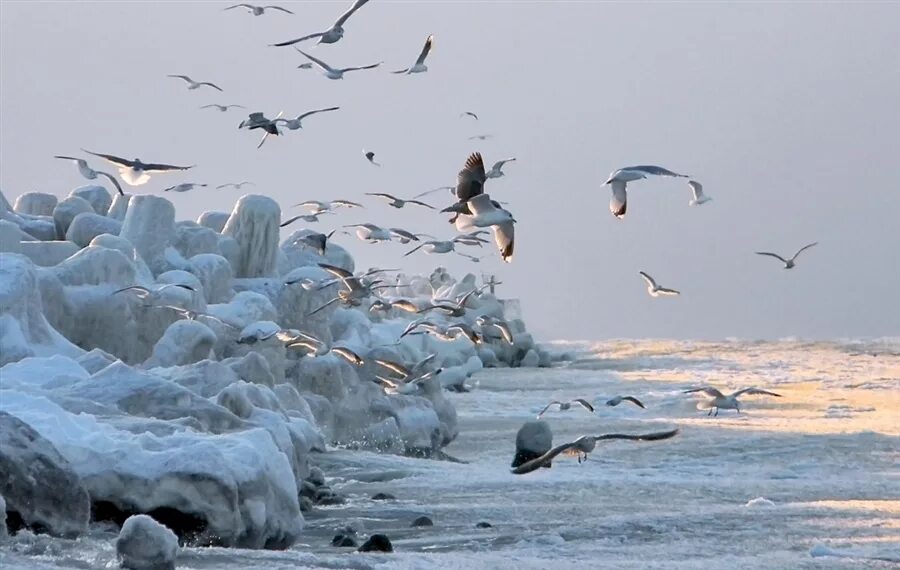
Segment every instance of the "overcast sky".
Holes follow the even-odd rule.
[[[308,199],[346,198],[365,202],[367,209],[324,218],[315,229],[365,221],[450,237],[453,229],[438,213],[414,210],[396,211],[362,193],[387,191],[404,197],[453,182],[468,153],[479,149],[488,163],[515,155],[505,178],[488,182],[490,195],[506,202],[518,220],[515,261],[505,266],[494,251],[478,265],[454,255],[401,255],[410,248],[395,243],[371,245],[341,236],[361,267],[395,266],[426,273],[441,263],[460,276],[467,271],[496,273],[504,296],[520,298],[529,327],[542,338],[597,339],[612,337],[747,338],[884,336],[900,334],[900,110],[899,4],[500,2],[397,2],[373,0],[349,20],[342,42],[312,48],[314,54],[340,67],[386,61],[383,69],[356,72],[337,82],[295,67],[305,60],[297,51],[266,45],[326,28],[351,2],[280,2],[297,14],[270,12],[258,18],[219,2],[3,2],[0,6],[0,186],[11,201],[23,191],[47,191],[62,197],[86,181],[53,154],[78,154],[80,147],[131,158],[198,166],[187,173],[162,175],[131,191],[153,193],[184,180],[214,184],[247,179],[293,214],[292,204]],[[688,207],[690,192],[683,179],[652,179],[630,184],[628,217],[618,221],[608,212],[609,187],[600,186],[612,170],[632,164],[655,164],[695,176],[715,200],[700,207]],[[302,131],[288,132],[257,151],[258,134],[236,129],[245,113],[197,109],[207,103],[238,103],[274,116],[338,104],[340,111],[308,118]],[[230,210],[241,192],[209,188],[171,196],[181,219],[194,219],[205,210]],[[408,77],[387,73],[412,63],[429,33],[436,35],[427,73]],[[753,251],[791,252],[816,239],[791,272]],[[639,275],[641,269],[684,294],[678,298],[650,298]],[[174,73],[219,83],[225,91],[187,90]],[[381,169],[366,163],[361,149],[375,150]],[[450,204],[444,193],[428,197],[438,206]],[[476,111],[481,121],[459,117],[462,111]],[[487,141],[469,141],[476,134],[495,135]]]

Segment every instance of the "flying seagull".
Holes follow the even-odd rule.
[[[514,250],[514,223],[516,222],[511,213],[501,207],[486,194],[482,193],[472,198],[465,203],[471,214],[462,213],[457,216],[455,223],[458,231],[465,232],[477,228],[490,227],[493,232],[496,245],[504,262],[511,262]]]
[[[205,105],[200,107],[200,109],[215,108],[221,112],[226,112],[230,108],[239,108],[244,109],[245,107],[241,105],[235,104],[222,105],[218,104],[211,104]]]
[[[515,161],[517,158],[509,158],[507,159],[498,161],[494,164],[490,170],[485,173],[486,178],[498,178],[503,176],[506,174],[500,169],[508,162]]]
[[[328,30],[307,35],[296,39],[274,44],[274,46],[280,47],[292,45],[300,42],[315,38],[319,38],[319,43],[324,43],[329,44],[338,42],[343,37],[344,33],[343,26],[353,13],[366,4],[370,0],[356,0],[350,8],[342,14],[334,24]]]
[[[304,245],[313,248],[321,257],[325,254],[327,246],[327,242],[337,230],[333,230],[327,234],[317,233],[312,233],[302,236],[298,241]]]
[[[389,205],[395,208],[400,209],[409,204],[419,205],[431,209],[435,209],[434,207],[426,203],[413,199],[406,200],[398,198],[390,194],[384,193],[364,193],[367,195],[382,198],[388,201]]]
[[[333,214],[333,212],[325,210],[318,210],[311,213],[294,216],[285,221],[280,224],[280,227],[285,227],[298,220],[302,220],[309,223],[318,222],[319,220],[319,215],[328,213],[329,214]]]
[[[367,242],[368,243],[374,243],[384,241],[390,241],[392,236],[391,230],[389,230],[370,223],[360,223],[362,224],[345,225],[346,228],[356,228],[356,234],[359,239]]]
[[[391,234],[392,238],[396,238],[399,243],[406,244],[412,241],[420,241],[419,237],[431,237],[424,234],[415,234],[401,228],[388,228],[388,230]]]
[[[243,181],[238,183],[227,183],[220,185],[216,186],[216,189],[222,189],[228,187],[233,187],[239,191],[244,185],[255,185],[255,183],[248,181]]]
[[[79,172],[85,179],[94,180],[99,176],[103,176],[109,179],[113,183],[120,195],[125,195],[119,183],[113,175],[102,171],[98,171],[91,168],[84,159],[74,157],[62,156],[57,155],[55,158],[74,161],[76,164]]]
[[[269,135],[277,136],[281,134],[277,126],[276,121],[282,116],[281,112],[272,120],[266,118],[262,112],[253,112],[239,124],[238,128],[245,128],[249,130],[262,129],[265,133],[258,144],[257,149],[261,147],[267,139]]]
[[[422,73],[427,71],[428,69],[424,62],[432,47],[433,43],[433,35],[429,35],[426,40],[424,45],[415,63],[410,67],[401,70],[393,71],[394,74],[403,74]]]
[[[648,285],[647,288],[648,293],[653,297],[657,297],[661,295],[666,296],[675,296],[680,295],[679,291],[662,287],[660,287],[650,275],[642,271],[638,272]]]
[[[456,186],[442,186],[418,194],[413,198],[420,198],[427,195],[440,191],[444,190],[445,191],[449,191],[454,194]]]
[[[575,455],[580,463],[586,460],[588,454],[594,451],[597,442],[610,440],[657,441],[672,438],[678,433],[678,428],[669,431],[635,435],[627,434],[606,434],[598,436],[582,436],[571,442],[562,444],[551,449],[543,455],[520,465],[510,470],[515,474],[526,474],[543,467],[551,467],[552,460],[561,454]]]
[[[486,315],[481,315],[476,319],[476,323],[481,327],[483,332],[487,328],[495,328],[500,332],[503,339],[510,345],[514,344],[514,337],[507,321]]]
[[[694,393],[701,392],[709,398],[698,403],[698,409],[709,409],[708,415],[712,415],[714,410],[716,417],[719,413],[719,409],[733,409],[740,413],[740,403],[737,398],[742,395],[765,395],[777,397],[781,397],[781,395],[776,393],[756,388],[745,388],[726,395],[714,387],[708,386],[703,386],[685,390],[684,393]]]
[[[220,87],[210,82],[198,82],[193,80],[189,77],[185,75],[168,75],[168,77],[177,78],[181,79],[187,82],[189,90],[193,90],[197,89],[202,86],[208,86],[218,90],[221,92],[224,91]]]
[[[110,295],[115,295],[119,293],[128,292],[135,294],[139,299],[146,300],[152,296],[156,295],[169,288],[179,288],[193,292],[197,292],[194,288],[186,284],[174,283],[162,285],[153,289],[137,285],[127,287],[116,290]]]
[[[614,216],[620,219],[624,218],[626,212],[627,202],[627,196],[626,187],[628,182],[644,179],[650,176],[664,176],[689,178],[689,176],[683,174],[679,174],[664,168],[658,166],[648,165],[641,165],[622,168],[611,173],[604,185],[611,185],[612,191],[612,195],[610,203],[610,210]]]
[[[297,50],[322,70],[323,74],[328,78],[334,80],[343,79],[344,74],[352,71],[373,69],[381,65],[381,62],[364,66],[341,68],[333,68],[323,61],[312,56],[301,50]]]
[[[180,184],[174,185],[164,189],[164,191],[169,191],[181,193],[182,192],[186,192],[192,190],[196,187],[205,187],[209,184],[189,183],[182,183]]]
[[[286,119],[282,118],[276,119],[273,122],[277,124],[280,123],[290,130],[296,130],[302,128],[301,121],[307,117],[318,113],[334,111],[340,109],[340,107],[331,107],[327,108],[318,109],[306,112],[299,115],[293,119]]]
[[[493,135],[489,134],[481,134],[479,135],[474,135],[469,137],[468,140],[481,140],[483,141],[493,137]]]
[[[478,115],[473,112],[467,111],[466,111],[462,113],[461,112],[460,117],[464,117],[468,116],[474,118],[475,120],[479,120]]]
[[[338,199],[326,202],[315,200],[309,200],[299,203],[293,205],[293,207],[303,207],[320,212],[333,210],[341,207],[352,208],[356,207],[360,208],[364,207],[360,204],[349,200]]]
[[[630,396],[617,396],[610,399],[605,402],[605,405],[610,406],[617,406],[624,401],[628,401],[641,408],[645,408],[645,405],[641,401],[634,397]]]
[[[689,205],[694,206],[701,205],[713,199],[712,198],[704,194],[702,184],[694,180],[690,180],[688,184],[692,190],[693,198],[689,201]]]
[[[92,152],[85,149],[81,149],[82,151],[92,155],[97,156],[117,165],[120,177],[128,184],[132,186],[138,186],[146,183],[150,178],[150,174],[155,173],[169,172],[175,170],[183,171],[194,167],[192,166],[178,166],[165,164],[151,163],[144,163],[138,158],[130,160],[112,155]]]
[[[558,406],[560,411],[567,411],[576,403],[591,413],[595,412],[593,407],[586,399],[578,398],[567,402],[553,401],[543,408],[536,418],[539,419],[554,405]]]
[[[408,256],[421,249],[424,252],[428,254],[441,254],[453,252],[457,253],[459,255],[472,259],[472,256],[456,251],[455,248],[456,243],[460,243],[455,239],[451,240],[434,240],[423,242],[413,249],[404,254],[404,256]]]
[[[382,165],[374,160],[375,154],[375,153],[371,151],[367,151],[363,150],[364,154],[364,155],[368,161],[372,164],[377,166],[381,166]]]
[[[246,8],[249,13],[255,16],[260,16],[264,14],[267,9],[279,10],[288,14],[294,14],[293,12],[282,7],[274,5],[262,6],[258,6],[242,3],[225,8],[225,11],[240,7]]]
[[[789,259],[785,259],[779,255],[775,253],[767,252],[755,252],[756,254],[761,255],[773,257],[778,259],[785,264],[783,269],[790,269],[794,267],[796,258],[805,250],[814,246],[819,242],[814,242],[804,246],[800,249]]]

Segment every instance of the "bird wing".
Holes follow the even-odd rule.
[[[182,171],[190,169],[194,167],[194,165],[188,166],[180,166],[158,163],[150,163],[141,165],[144,172],[162,172],[174,170],[178,170]]]
[[[419,198],[441,190],[450,190],[451,192],[455,190],[455,186],[443,186],[437,188],[420,193],[412,198]]]
[[[343,280],[354,278],[354,275],[350,272],[342,268],[328,264],[322,263],[318,263],[319,267],[323,269],[330,274]]]
[[[330,305],[340,300],[340,297],[336,297],[309,313],[308,314],[307,316],[311,316],[317,313],[325,308]]]
[[[627,191],[626,193],[627,182],[620,180],[613,180],[609,183],[611,184],[612,194],[610,202],[610,210],[615,217],[621,219],[625,217],[627,206]]]
[[[639,171],[649,175],[680,177],[688,177],[687,175],[676,173],[665,168],[653,165],[640,165],[636,166],[631,166],[620,169],[622,170]]]
[[[430,209],[436,209],[435,207],[421,201],[414,199],[410,199],[412,200],[405,200],[406,203],[411,204],[419,205]]]
[[[544,407],[539,413],[537,416],[538,419],[542,417],[553,405],[559,405],[562,403],[558,401],[552,401]]]
[[[430,241],[429,242],[425,242],[420,244],[411,250],[404,254],[404,256],[408,256],[413,253],[417,251],[424,246],[428,244],[435,243]]]
[[[309,351],[314,353],[318,351],[320,345],[312,341],[307,340],[293,341],[285,346],[289,349],[294,349],[303,348]]]
[[[407,239],[411,241],[419,241],[418,237],[411,233],[405,230],[398,228],[390,228],[389,231],[391,234]]]
[[[583,407],[587,410],[593,413],[594,411],[594,407],[586,400],[581,398],[577,398],[573,400],[572,401],[572,402],[577,403]]]
[[[433,35],[429,35],[416,61],[416,65],[420,65],[423,64],[430,51],[432,47],[433,41]]]
[[[362,70],[372,69],[380,66],[384,62],[378,62],[378,63],[362,66],[343,68],[339,71],[346,73],[351,71]]]
[[[687,184],[691,187],[694,199],[698,201],[702,198],[703,194],[703,189],[702,184],[694,180],[690,180]]]
[[[567,442],[551,449],[544,454],[538,457],[521,464],[517,467],[511,469],[512,474],[526,474],[543,467],[549,467],[553,459],[577,446],[576,442]]]
[[[242,4],[238,4],[230,6],[224,9],[223,11],[232,9],[240,7],[243,7],[249,9],[251,9],[255,6],[248,4],[240,3]]]
[[[325,108],[313,110],[307,112],[300,115],[296,119],[298,121],[317,113],[334,111],[340,109],[340,107],[328,107],[330,108]]]
[[[209,82],[199,82],[198,85],[204,85],[212,87],[220,91],[221,92],[223,92],[223,89],[213,83]]]
[[[466,111],[461,114],[461,116],[470,116],[478,120],[478,117],[476,113]]]
[[[657,293],[662,295],[673,296],[681,295],[680,291],[668,288],[658,287],[657,289]]]
[[[350,349],[346,347],[333,347],[331,351],[351,363],[357,366],[364,364],[364,360],[356,353]]]
[[[303,51],[298,48],[297,50],[311,61],[322,69],[331,72],[335,71],[335,69],[331,67],[323,61],[316,58],[310,55]]]
[[[684,393],[691,393],[702,392],[708,396],[714,398],[720,398],[724,397],[722,393],[717,389],[713,387],[707,386],[699,387],[684,390],[683,394]]]
[[[623,401],[627,401],[632,403],[637,406],[643,409],[645,406],[641,401],[634,397],[630,396],[619,396],[611,400],[607,401],[607,405],[615,406]],[[609,403],[614,402],[616,403]]]
[[[817,245],[818,242],[813,242],[803,247],[795,253],[793,257],[790,259],[794,260],[804,251],[816,245]]]
[[[418,311],[418,307],[410,301],[406,300],[400,300],[392,302],[392,306],[408,312],[414,313]]]
[[[638,272],[641,276],[649,286],[655,289],[657,288],[657,284],[653,278],[648,274],[642,271]]]
[[[776,258],[785,263],[787,263],[787,260],[786,260],[778,254],[769,252],[754,252],[758,255],[761,255],[768,256]]]
[[[279,10],[286,13],[290,14],[294,14],[295,13],[291,11],[282,7],[275,5],[264,6],[265,9],[272,9]]]
[[[318,32],[299,38],[283,42],[272,44],[275,47],[282,47],[291,45],[314,38],[323,36],[325,34],[322,32]]]
[[[356,0],[352,6],[338,18],[334,25],[334,27],[342,26],[353,14],[356,11],[368,2],[370,0]]]
[[[189,77],[185,75],[171,75],[171,74],[167,76],[173,78],[179,78],[189,83],[193,83],[193,80]]]
[[[750,388],[745,388],[737,391],[730,395],[733,397],[737,397],[744,394],[751,395],[767,395],[777,397],[782,397],[781,395],[776,393],[752,387]]]
[[[515,161],[517,159],[513,157],[513,158],[506,159],[498,161],[494,164],[491,170],[495,171],[499,171],[507,162]]]
[[[606,434],[594,437],[594,439],[598,441],[620,439],[638,441],[655,441],[672,438],[679,432],[678,428],[663,432],[656,432],[645,434]]]
[[[134,285],[136,286],[131,286],[116,290],[111,294],[114,295],[123,292],[132,290],[148,295],[152,292],[150,290],[142,286]]]
[[[280,227],[284,227],[302,218],[306,218],[306,216],[301,214],[301,215],[294,216],[285,221],[280,224]]]
[[[378,359],[374,359],[374,362],[404,377],[409,376],[411,372],[408,368],[398,363],[388,360]]]
[[[331,202],[331,206],[342,206],[351,208],[356,207],[363,208],[362,204],[357,203],[352,201],[341,199],[333,200]],[[380,229],[376,227],[378,226],[374,226],[375,229]],[[366,224],[370,226],[372,224]]]
[[[400,201],[396,197],[390,194],[384,193],[365,193],[365,195],[373,196],[377,197],[384,198],[390,201]]]
[[[481,193],[468,200],[467,204],[472,214],[475,215],[491,212],[497,210],[489,194]]]
[[[100,153],[96,153],[82,148],[81,150],[87,153],[104,159],[112,163],[122,166],[129,167],[133,167],[135,164],[135,162],[130,160],[112,155]]]
[[[481,154],[477,152],[470,155],[467,159],[463,169],[459,171],[457,177],[456,196],[459,201],[467,201],[476,196],[483,193],[483,187],[486,177],[483,160]]]
[[[210,105],[205,105],[200,107],[200,109],[212,108],[213,107],[220,109],[224,107],[225,108],[227,108],[227,106],[220,105],[216,104],[208,104]]]
[[[507,263],[511,262],[514,251],[514,225],[511,221],[501,224],[492,226],[495,242],[499,249],[503,261]]]
[[[123,190],[116,178],[111,174],[101,171],[94,171],[99,175],[107,177],[113,184],[116,188],[120,195],[124,196],[125,195]]]
[[[508,324],[508,323],[501,321],[499,322],[495,322],[494,325],[501,333],[506,342],[511,345],[514,344],[513,340],[513,336]]]

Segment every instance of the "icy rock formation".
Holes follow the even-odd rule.
[[[116,235],[108,234],[102,234],[97,236],[90,242],[89,246],[97,246],[120,251],[122,253],[135,264],[136,280],[137,283],[149,283],[153,281],[153,275],[149,268],[137,252],[131,242],[126,239]]]
[[[55,208],[58,203],[58,198],[53,194],[38,192],[29,192],[19,196],[16,200],[13,209],[16,213],[28,215],[52,216]]]
[[[79,246],[70,241],[24,241],[19,243],[19,252],[26,256],[36,265],[43,267],[51,267],[56,265],[75,254],[80,250]],[[6,222],[0,221],[0,226]]]
[[[218,233],[221,233],[225,226],[229,218],[230,214],[226,212],[210,211],[202,213],[197,220],[197,224],[209,228]]]
[[[279,257],[279,268],[282,275],[294,268],[309,266],[315,267],[319,263],[326,263],[354,272],[354,262],[347,249],[327,239],[324,255],[320,255],[301,238],[317,232],[306,229],[294,231],[281,245],[280,248],[283,255]]]
[[[147,515],[133,515],[124,522],[116,542],[116,552],[122,568],[133,570],[174,570],[178,549],[178,539],[174,532]]]
[[[0,545],[6,540],[8,533],[7,520],[7,516],[6,511],[7,507],[5,499],[1,493],[0,496]]]
[[[87,493],[71,466],[50,442],[20,419],[0,410],[0,493],[6,501],[5,511],[14,512],[23,525],[34,530],[44,531],[57,536],[74,537],[86,532],[90,515],[90,501]]]
[[[97,236],[103,234],[108,234],[117,235],[121,230],[122,223],[111,218],[90,212],[84,212],[75,216],[68,227],[65,238],[81,247],[85,247]]]
[[[206,302],[212,304],[225,303],[229,301],[234,294],[232,287],[233,274],[231,265],[228,260],[220,255],[206,253],[193,256],[189,259],[190,267],[189,271],[197,277],[202,286]]]
[[[96,213],[90,203],[86,200],[77,196],[69,196],[58,203],[54,209],[52,215],[55,225],[57,237],[59,240],[65,239],[66,233],[71,223],[78,214],[85,213]]]
[[[84,199],[91,204],[93,210],[99,215],[106,216],[112,203],[112,196],[105,187],[97,185],[87,185],[74,189],[69,196],[76,196]]]
[[[172,245],[186,258],[201,254],[220,254],[218,243],[219,234],[211,229],[189,221],[182,221],[175,224],[175,237]]]
[[[179,366],[194,363],[209,358],[212,350],[217,340],[215,333],[202,323],[195,321],[181,320],[174,323],[167,328],[163,336],[154,346],[152,355],[144,364],[145,368]]]
[[[0,251],[12,253],[22,253],[22,248],[21,246],[22,242],[23,233],[18,226],[5,220],[0,220]]]
[[[541,421],[529,421],[522,426],[517,433],[516,440],[516,452],[511,466],[516,467],[532,459],[539,457],[551,449],[552,445],[552,432],[547,422]]]
[[[117,193],[114,197],[111,205],[106,215],[111,218],[119,221],[124,222],[131,197],[130,193],[122,195]]]
[[[236,277],[269,277],[274,276],[276,268],[281,210],[277,202],[268,197],[259,195],[245,195],[238,200],[221,234],[234,238],[239,246],[239,253],[234,272]]]
[[[166,254],[175,233],[175,209],[171,202],[163,198],[151,195],[138,195],[130,198],[126,215],[119,235],[131,242],[135,249],[146,263],[154,274],[175,268]]]

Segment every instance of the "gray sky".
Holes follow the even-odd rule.
[[[257,18],[218,2],[4,2],[0,3],[0,182],[8,199],[37,189],[63,196],[84,182],[71,165],[51,155],[78,153],[79,147],[149,161],[199,165],[189,173],[158,176],[133,192],[153,192],[182,181],[217,183],[250,179],[292,214],[291,204],[308,199],[364,199],[363,192],[390,192],[405,197],[451,182],[470,151],[480,150],[488,163],[515,155],[505,178],[488,182],[488,192],[509,204],[518,221],[515,262],[505,266],[495,254],[477,265],[455,255],[401,257],[408,247],[397,244],[368,245],[341,237],[362,266],[396,266],[425,273],[441,263],[456,273],[492,271],[502,280],[501,293],[521,299],[528,326],[542,338],[672,337],[689,338],[857,337],[900,334],[900,177],[898,173],[900,74],[895,30],[900,29],[900,4],[766,4],[538,2],[369,2],[348,23],[343,41],[311,52],[340,67],[386,61],[386,69],[357,72],[338,82],[295,67],[305,60],[293,50],[266,45],[326,28],[351,2],[280,2],[297,15],[272,12]],[[690,192],[683,180],[653,179],[629,185],[629,215],[620,222],[608,213],[609,189],[601,185],[612,170],[631,164],[656,164],[695,176],[715,200],[699,208],[688,207]],[[257,152],[258,135],[236,130],[243,113],[197,109],[210,103],[239,103],[274,116],[339,104],[341,111],[309,117],[303,129],[269,141]],[[344,212],[316,228],[365,221],[450,237],[453,228],[436,213],[392,209],[368,198],[366,211]],[[204,210],[229,210],[241,192],[209,188],[171,196],[181,219],[193,219]],[[427,74],[400,77],[386,72],[412,64],[429,32],[436,36]],[[754,250],[789,253],[812,240],[820,242],[789,272]],[[646,293],[639,269],[684,293],[679,299],[651,299]],[[226,91],[188,91],[172,72],[219,83]],[[383,168],[371,167],[362,156],[362,148],[374,150]],[[480,114],[480,122],[458,117],[466,109]],[[482,132],[496,135],[486,142],[466,139]],[[451,202],[441,194],[428,197],[438,206]]]

